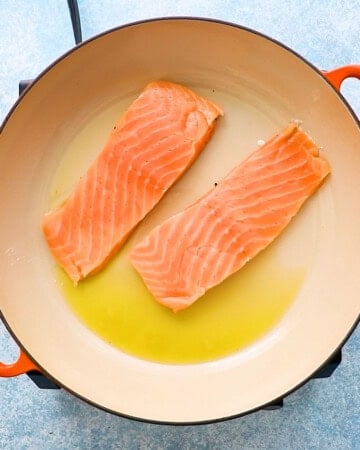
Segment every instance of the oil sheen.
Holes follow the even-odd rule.
[[[190,308],[176,314],[156,302],[129,261],[128,254],[132,246],[163,220],[184,208],[204,193],[251,151],[257,148],[257,140],[269,137],[284,124],[271,122],[253,103],[247,103],[225,93],[203,89],[199,92],[221,105],[226,112],[210,142],[188,172],[169,191],[135,231],[127,243],[110,263],[97,274],[82,281],[75,287],[62,269],[56,268],[56,277],[61,293],[71,309],[86,326],[108,343],[129,354],[147,360],[163,363],[199,363],[224,357],[247,347],[269,332],[282,318],[298,294],[304,279],[308,257],[306,250],[313,234],[311,215],[315,211],[305,211],[274,243],[243,268],[216,287],[210,290]],[[89,164],[101,148],[120,113],[125,110],[133,96],[100,108],[101,112],[81,126],[66,150],[56,173],[50,194],[49,207],[54,208],[66,199]],[[248,126],[246,136],[240,134],[238,123],[259,124]],[[223,156],[226,148],[227,154],[219,159],[219,151]]]
[[[270,249],[265,251],[237,273],[230,277],[218,286],[210,290],[190,308],[176,314],[156,302],[146,288],[140,277],[127,259],[126,247],[107,268],[98,274],[83,281],[76,288],[62,270],[58,268],[58,279],[64,296],[75,313],[87,326],[106,341],[127,353],[148,360],[165,363],[196,363],[216,359],[240,350],[254,342],[267,332],[281,319],[299,290],[304,274],[302,270],[288,270],[274,264]]]

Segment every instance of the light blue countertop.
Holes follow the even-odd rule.
[[[358,327],[344,347],[342,363],[329,379],[312,380],[286,398],[282,410],[262,411],[225,422],[207,425],[178,427],[174,426],[146,424],[115,416],[92,407],[62,390],[40,390],[25,376],[12,379],[0,379],[0,448],[9,449],[184,449],[241,449],[360,449],[360,328]],[[178,1],[122,0],[79,0],[84,40],[109,28],[137,20],[163,16],[202,16],[236,22],[264,33],[286,44],[321,69],[328,69],[351,63],[360,63],[360,0],[306,0],[300,1],[286,0],[254,1],[236,0],[182,0]],[[0,121],[17,98],[18,80],[34,77],[52,61],[74,45],[70,19],[66,0],[0,0]],[[0,323],[0,361],[9,362],[16,358],[18,348]],[[357,114],[360,115],[360,83],[355,80],[347,80],[341,90]]]

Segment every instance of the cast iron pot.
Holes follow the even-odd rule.
[[[360,135],[359,122],[339,91],[341,83],[347,77],[360,77],[360,66],[348,66],[324,73],[283,45],[254,31],[232,24],[202,19],[172,18],[135,23],[106,32],[82,44],[61,57],[36,79],[13,107],[1,127],[0,234],[0,306],[4,321],[21,348],[19,360],[11,365],[0,364],[0,376],[14,376],[36,369],[79,397],[114,413],[156,422],[189,423],[219,420],[254,410],[293,390],[311,376],[345,340],[358,320],[360,283]],[[294,119],[302,119],[303,127],[323,149],[332,167],[332,175],[292,227],[290,239],[293,250],[300,241],[298,251],[285,255],[288,262],[302,254],[307,263],[305,280],[290,309],[274,328],[251,346],[228,357],[201,364],[176,365],[152,363],[123,353],[104,342],[81,323],[65,302],[54,279],[54,262],[48,250],[39,225],[48,204],[49,191],[56,169],[62,160],[64,151],[79,131],[115,104],[134,96],[150,81],[156,79],[169,79],[200,89],[204,88],[219,93],[219,100],[226,113],[219,128],[220,135],[195,169],[189,171],[176,198],[186,205],[215,177],[221,177],[255,147],[259,138],[266,139]],[[109,125],[99,119],[97,139],[101,142],[107,135]]]

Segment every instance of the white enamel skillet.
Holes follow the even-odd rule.
[[[2,172],[0,183],[0,307],[3,320],[21,348],[19,360],[11,365],[0,364],[0,376],[13,376],[37,369],[71,392],[90,403],[115,413],[150,421],[173,423],[191,423],[218,420],[242,414],[260,407],[290,392],[310,377],[346,339],[358,320],[360,308],[360,130],[358,120],[338,90],[346,77],[360,77],[360,66],[350,66],[323,73],[288,48],[254,31],[230,24],[210,20],[175,18],[136,23],[112,30],[88,41],[64,55],[38,77],[16,103],[2,125],[0,140],[0,161]],[[290,308],[272,330],[248,347],[228,357],[201,364],[174,365],[153,363],[126,354],[106,343],[81,323],[68,307],[54,280],[52,259],[45,244],[39,225],[47,204],[52,179],[68,145],[88,122],[96,122],[106,110],[141,91],[146,83],[155,79],[170,79],[210,93],[228,113],[221,124],[223,137],[211,142],[211,153],[218,157],[204,157],[194,173],[187,174],[184,199],[179,191],[178,199],[185,204],[197,194],[193,189],[195,176],[197,189],[201,190],[214,175],[221,176],[237,161],[256,146],[257,140],[269,137],[293,119],[302,119],[303,127],[323,149],[332,167],[332,174],[292,228],[289,238],[307,263],[305,279]],[[99,140],[105,137],[108,125],[99,119]],[[288,262],[299,258],[294,250],[285,256]]]

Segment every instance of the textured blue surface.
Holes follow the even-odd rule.
[[[172,449],[180,448],[263,449],[360,449],[360,331],[359,326],[344,348],[342,364],[330,379],[311,381],[287,398],[282,410],[258,412],[245,417],[218,424],[180,427],[144,424],[113,416],[91,407],[63,391],[38,390],[26,376],[13,379],[0,379],[0,449]],[[304,56],[319,68],[328,69],[344,64],[360,62],[360,0],[329,1],[321,0],[290,1],[286,0],[254,1],[186,0],[178,1],[122,0],[79,0],[84,38],[112,27],[136,20],[159,16],[190,15],[218,18],[235,22],[253,28],[285,43]],[[0,0],[0,121],[17,98],[18,80],[33,77],[54,59],[73,45],[71,25],[65,0]],[[11,362],[17,355],[16,346],[0,323],[0,359],[5,362]],[[358,114],[360,114],[360,84],[354,80],[344,82],[342,91]]]

